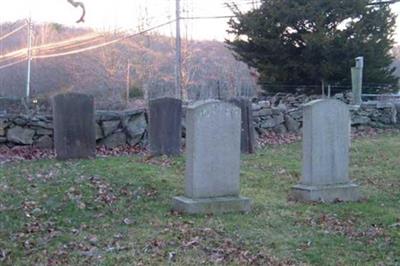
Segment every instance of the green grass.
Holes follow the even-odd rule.
[[[386,135],[371,139],[360,139],[353,144],[351,154],[351,176],[361,187],[364,198],[361,202],[334,204],[310,204],[296,203],[287,199],[291,188],[301,177],[301,145],[297,144],[265,148],[255,155],[243,156],[241,175],[241,194],[254,199],[253,210],[248,214],[202,215],[194,216],[181,215],[170,211],[170,200],[174,196],[183,194],[184,159],[180,158],[169,160],[163,157],[145,164],[140,157],[101,158],[94,160],[65,162],[41,161],[7,164],[0,169],[0,264],[13,265],[53,265],[57,264],[82,265],[152,265],[165,264],[190,265],[219,263],[233,265],[251,263],[263,265],[267,264],[362,265],[400,265],[400,135]]]

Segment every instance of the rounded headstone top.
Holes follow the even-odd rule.
[[[175,103],[182,103],[182,101],[180,99],[172,97],[159,97],[161,98],[156,98],[149,100],[149,103],[154,103],[167,102],[172,103],[170,102]]]
[[[234,110],[239,110],[240,112],[240,108],[235,105],[231,103],[221,101],[217,100],[205,100],[201,101],[197,101],[191,104],[186,108],[189,110],[195,110],[193,109],[203,108],[214,105],[223,106],[227,108],[230,108]]]
[[[304,109],[323,106],[338,106],[338,108],[344,108],[348,109],[348,105],[343,102],[335,99],[317,99],[319,100],[314,100],[303,105],[303,107]]]

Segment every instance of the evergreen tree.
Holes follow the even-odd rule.
[[[369,5],[374,1],[368,0],[261,0],[261,7],[243,14],[236,6],[230,6],[237,17],[229,21],[230,28],[229,32],[235,34],[235,39],[225,41],[238,58],[257,70],[260,75],[259,82],[267,91],[293,91],[298,84],[308,85],[308,93],[315,92],[323,80],[327,84],[337,85],[341,84],[351,85],[351,79],[350,69],[355,63],[355,56],[365,56],[364,83],[384,83],[391,87],[384,90],[389,91],[397,87],[398,78],[393,75],[395,70],[391,65],[393,58],[391,52],[394,42],[393,38],[395,23],[395,16],[388,5]],[[276,84],[287,84],[288,86],[276,86]]]

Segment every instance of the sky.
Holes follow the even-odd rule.
[[[65,0],[11,0],[3,3],[0,12],[0,22],[10,21],[14,21],[18,19],[23,19],[30,16],[34,22],[54,22],[71,26],[78,26],[91,27],[101,30],[129,30],[136,33],[139,29],[145,29],[174,19],[175,15],[175,0],[78,0],[85,3],[86,7],[86,21],[82,24],[76,24],[75,22],[80,17],[81,13],[80,9],[74,7]],[[196,39],[208,39],[223,40],[227,37],[226,28],[227,19],[213,19],[211,20],[196,20],[184,21],[182,24],[183,35],[189,38]],[[231,14],[228,8],[224,7],[225,0],[181,0],[182,12],[182,17],[205,16],[223,16]],[[169,35],[175,35],[175,26],[172,24],[161,29],[158,32]],[[243,11],[252,7],[252,0],[236,0]],[[399,17],[396,38],[397,43],[400,43],[400,16]],[[392,5],[394,13],[400,15],[400,3]]]

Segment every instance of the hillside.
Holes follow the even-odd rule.
[[[115,103],[123,101],[126,90],[128,64],[131,65],[130,77],[131,87],[147,91],[149,97],[154,97],[171,94],[174,87],[174,62],[175,54],[173,38],[153,34],[144,36],[142,35],[126,39],[108,46],[76,54],[48,58],[34,59],[32,63],[32,95],[39,96],[49,96],[58,92],[70,90],[88,93],[95,95],[98,102]],[[246,65],[235,60],[233,56],[223,43],[215,41],[183,41],[183,85],[188,91],[190,98],[207,98],[210,94],[223,96],[229,94],[252,93],[256,87],[256,80]],[[45,57],[54,54],[67,53],[75,50],[95,46],[127,35],[120,33],[102,33],[87,29],[70,28],[57,24],[34,25],[34,35],[33,46],[43,47],[34,50],[33,55]],[[15,97],[22,97],[25,91],[27,63],[23,62],[14,66],[0,70],[0,96]],[[3,55],[26,47],[27,32],[25,28],[11,37],[0,42],[0,54]],[[4,34],[24,23],[20,21],[15,23],[7,23],[0,25]],[[0,66],[17,60],[5,61],[0,58]],[[75,38],[89,36],[85,42]],[[76,40],[72,42],[64,42],[71,39]],[[57,44],[63,40],[62,46]]]

